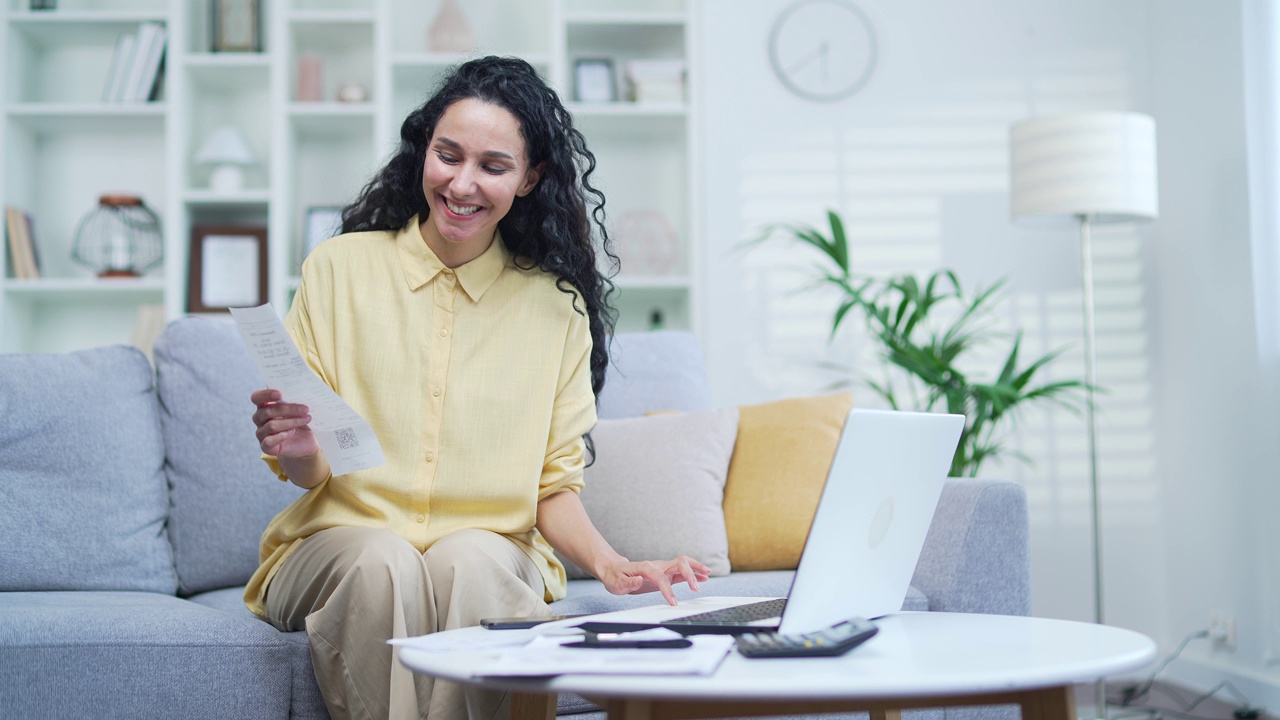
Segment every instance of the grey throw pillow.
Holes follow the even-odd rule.
[[[165,530],[168,502],[159,412],[150,363],[138,349],[116,346],[65,354],[0,354],[0,591],[127,590],[174,594],[177,582]]]
[[[173,321],[158,338],[154,350],[172,504],[169,531],[182,596],[246,583],[259,564],[259,539],[272,518],[304,492],[294,484],[278,480],[261,459],[252,416],[251,392],[265,385],[233,323],[228,320],[190,317]]]
[[[617,551],[631,560],[664,560],[683,554],[705,563],[715,576],[729,574],[728,546],[722,507],[724,484],[737,433],[738,409],[733,407],[689,413],[600,421],[592,433],[597,455],[595,463],[586,469],[582,501],[594,524]],[[591,577],[562,557],[570,579]]]

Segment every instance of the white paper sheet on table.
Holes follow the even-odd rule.
[[[385,458],[373,428],[352,408],[313,372],[303,359],[272,306],[268,303],[259,307],[230,309],[240,334],[268,387],[280,390],[284,401],[307,405],[312,419],[310,425],[335,477],[385,464]]]
[[[675,649],[613,649],[560,647],[573,639],[559,636],[540,636],[524,646],[502,650],[477,676],[490,677],[543,677],[568,674],[619,675],[707,675],[713,673],[733,646],[734,637],[726,635],[691,636],[692,647]]]
[[[479,653],[484,656],[483,671],[475,672],[476,677],[544,677],[568,674],[659,675],[703,675],[713,673],[733,645],[732,636],[692,636],[693,646],[688,648],[607,649],[601,648],[565,648],[560,644],[583,639],[583,633],[572,626],[583,622],[583,618],[573,618],[521,630],[505,630],[480,633],[440,633],[390,640],[391,644],[407,649],[436,653]],[[674,631],[658,628],[625,634],[627,639],[648,640],[682,637]]]
[[[583,622],[583,618],[568,618],[545,623],[530,628],[493,630],[477,633],[460,633],[442,632],[403,638],[395,638],[388,641],[392,645],[410,649],[435,653],[444,653],[519,646],[527,644],[537,637],[557,635],[577,639],[583,637],[583,632],[573,627]]]

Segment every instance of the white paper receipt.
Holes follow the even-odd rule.
[[[279,390],[284,401],[307,405],[312,419],[310,425],[335,477],[385,464],[385,458],[373,429],[366,421],[311,370],[302,357],[272,306],[268,304],[251,308],[232,308],[231,312],[240,333],[268,387]]]

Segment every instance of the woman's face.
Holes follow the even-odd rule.
[[[518,120],[505,108],[476,99],[463,99],[449,106],[438,121],[428,145],[423,171],[423,190],[431,214],[422,224],[423,236],[429,246],[446,265],[454,267],[480,256],[492,242],[498,222],[508,213],[516,196],[526,196],[537,183],[542,169],[530,167]]]

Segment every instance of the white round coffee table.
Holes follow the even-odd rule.
[[[906,612],[879,619],[880,634],[844,656],[832,658],[747,659],[732,651],[712,676],[640,676],[566,675],[548,679],[477,678],[493,655],[482,652],[429,653],[402,647],[400,661],[414,671],[469,684],[513,691],[513,718],[552,718],[555,713],[555,693],[573,691],[607,708],[610,718],[702,718],[869,710],[874,718],[896,717],[901,709],[966,705],[1020,704],[1024,720],[1075,720],[1073,686],[1139,668],[1154,659],[1157,646],[1145,635],[1114,627],[1059,620],[1024,617],[924,612]],[[451,633],[494,633],[480,628],[465,628]]]

